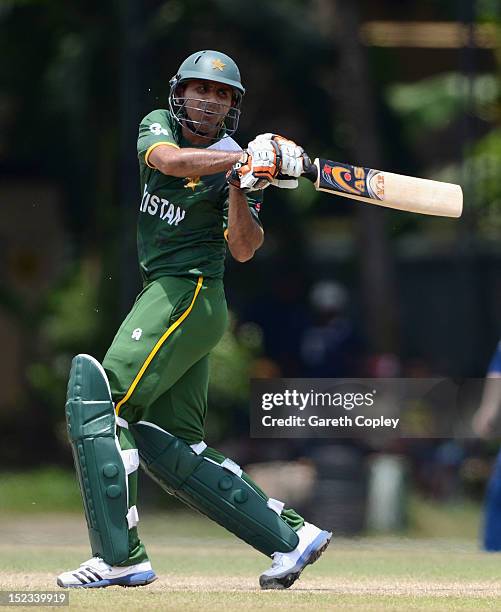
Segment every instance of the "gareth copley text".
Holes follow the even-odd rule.
[[[263,427],[316,427],[351,428],[356,427],[372,429],[385,428],[397,429],[400,418],[390,418],[382,416],[370,417],[359,415],[353,418],[347,415],[336,418],[326,418],[315,415],[311,415],[307,418],[293,415],[283,418],[277,418],[270,415],[264,415],[261,420]]]

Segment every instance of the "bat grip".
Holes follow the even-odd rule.
[[[304,169],[302,175],[304,177],[314,183],[317,181],[318,175],[318,170],[316,164],[312,163],[308,155],[305,152],[303,155],[303,165]]]

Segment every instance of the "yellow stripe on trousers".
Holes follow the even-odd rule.
[[[203,278],[201,275],[198,280],[194,295],[190,304],[186,311],[169,327],[155,345],[143,364],[124,397],[118,402],[115,409],[117,416],[122,405],[128,401],[142,377],[147,368],[155,356],[167,339],[188,316],[193,308],[196,299],[200,291],[203,282]]]

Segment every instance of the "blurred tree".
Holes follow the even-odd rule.
[[[330,70],[324,81],[326,87],[341,112],[340,121],[344,124],[346,138],[345,149],[351,158],[361,165],[376,168],[385,168],[375,112],[377,107],[367,63],[367,58],[359,40],[359,3],[325,0],[312,0],[312,12],[316,17],[319,30],[325,37],[332,39],[339,48],[339,57],[334,69]],[[383,210],[361,205],[357,207],[357,231],[361,289],[365,308],[366,335],[371,349],[377,352],[399,351],[399,332],[398,313],[393,264],[386,229],[386,214]]]

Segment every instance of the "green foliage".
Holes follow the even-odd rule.
[[[446,73],[411,84],[396,84],[389,87],[386,94],[389,105],[400,117],[409,143],[413,146],[433,134],[450,128],[454,121],[462,121],[466,111],[471,115],[470,120],[495,125],[501,114],[501,81],[498,74],[483,74],[470,79],[458,73]],[[428,173],[432,179],[462,184],[465,197],[465,210],[470,214],[470,221],[482,239],[497,240],[501,229],[501,189],[498,178],[501,161],[501,129],[496,127],[464,149],[462,159],[433,169]],[[422,219],[418,225],[423,229],[433,225]]]
[[[482,21],[487,21],[494,22],[499,24],[501,17],[501,8],[498,0],[476,0],[476,8],[477,18]]]
[[[445,73],[413,83],[407,84],[399,83],[388,87],[386,97],[389,105],[402,119],[410,140],[413,141],[425,131],[443,128],[449,123],[460,116],[464,112],[470,95],[477,115],[485,119],[492,118],[493,109],[501,91],[501,86],[497,77],[491,74],[477,76],[470,82],[466,76],[458,73]]]
[[[40,348],[39,359],[31,363],[27,369],[27,377],[32,387],[47,404],[54,414],[61,414],[65,399],[66,385],[71,359],[74,354],[80,352],[93,352],[92,347],[100,329],[101,319],[97,305],[100,270],[92,261],[84,261],[78,270],[73,270],[61,284],[49,294],[46,307],[39,324],[39,336]]]
[[[247,347],[235,337],[233,326],[230,326],[219,343],[211,353],[210,368],[210,391],[212,399],[217,403],[229,404],[244,401],[248,392],[248,378],[251,359],[251,354]]]
[[[262,351],[262,331],[256,324],[247,323],[237,328],[235,316],[230,311],[230,324],[222,339],[211,353],[210,360],[209,405],[210,417],[207,422],[208,432],[208,437],[218,439],[231,434],[236,410],[242,408],[247,412],[249,389],[249,384],[253,359]]]
[[[466,161],[466,169],[471,191],[475,194],[476,212],[478,229],[483,237],[498,241],[501,230],[501,186],[499,182],[499,169],[501,165],[501,128],[496,128],[476,143],[471,154]]]
[[[49,299],[49,313],[41,330],[42,335],[53,345],[61,349],[68,348],[72,349],[75,345],[88,345],[90,340],[97,332],[99,328],[99,308],[97,304],[98,296],[99,269],[91,264],[83,262],[80,268],[68,277],[64,284],[52,292]]]

